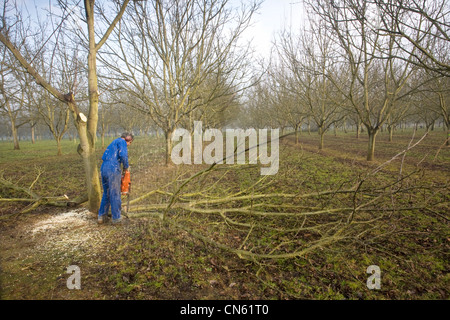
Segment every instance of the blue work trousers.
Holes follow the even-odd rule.
[[[101,167],[101,173],[103,189],[103,194],[100,207],[98,214],[99,218],[104,215],[108,212],[109,208],[111,208],[112,219],[115,220],[120,218],[121,214],[121,173],[120,166],[111,165],[110,163],[104,162]]]

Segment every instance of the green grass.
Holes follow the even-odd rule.
[[[65,140],[61,140],[62,155],[58,156],[57,153],[56,142],[53,140],[37,140],[34,144],[29,141],[20,141],[20,150],[14,150],[11,142],[0,142],[0,173],[7,179],[12,180],[21,187],[27,187],[32,184],[39,172],[42,172],[41,176],[38,181],[34,184],[33,189],[35,192],[43,196],[59,196],[66,194],[71,197],[77,196],[85,191],[84,168],[82,164],[81,159],[77,152],[77,148],[78,144],[73,141]],[[153,139],[147,138],[137,137],[129,151],[129,158],[131,163],[135,162],[147,152],[151,150],[150,144],[154,144]],[[98,162],[98,167],[100,168],[102,155],[104,150],[101,146],[100,141],[97,141],[96,151]],[[105,138],[105,146],[106,146],[115,138]]]
[[[81,265],[86,279],[83,283],[85,290],[76,294],[88,299],[371,299],[449,299],[448,254],[448,209],[449,147],[443,147],[435,157],[445,138],[441,131],[431,133],[418,148],[408,152],[403,165],[403,175],[417,170],[417,163],[426,155],[420,165],[421,169],[403,182],[404,191],[381,197],[373,206],[374,211],[358,214],[356,220],[379,218],[369,224],[349,226],[346,230],[349,237],[298,257],[287,259],[249,261],[202,241],[175,227],[162,224],[156,217],[132,219],[132,224],[109,233],[103,230],[104,247],[90,259],[84,251],[69,254],[60,252],[50,256],[36,253],[24,260],[20,258],[3,263],[2,270],[14,288],[5,298],[15,297],[19,294],[24,298],[75,298],[64,291],[64,277],[58,278],[63,269],[55,260],[66,266],[75,261]],[[281,160],[278,174],[267,179],[268,184],[254,192],[303,193],[350,188],[360,178],[405,148],[411,139],[411,132],[397,132],[392,143],[387,141],[387,135],[380,134],[377,141],[376,160],[370,163],[365,161],[366,138],[355,139],[353,133],[326,134],[324,150],[317,150],[319,138],[317,134],[301,133],[298,146],[293,136],[282,141],[280,150]],[[0,169],[5,177],[26,186],[34,180],[37,168],[45,171],[33,189],[44,194],[60,195],[70,191],[72,196],[84,191],[84,173],[74,142],[64,141],[62,156],[56,157],[56,146],[50,141],[38,141],[35,145],[23,143],[20,150],[14,151],[11,143],[0,143]],[[245,246],[255,252],[276,250],[289,252],[316,239],[318,235],[311,232],[293,233],[243,228],[226,224],[219,216],[187,213],[180,210],[170,216],[223,245],[239,247],[246,238]],[[135,196],[162,187],[176,176],[182,180],[206,166],[163,166],[163,141],[138,137],[129,150]],[[183,189],[181,195],[201,191],[201,198],[223,195],[244,190],[260,178],[258,167],[227,172],[225,164],[210,175],[195,180]],[[336,195],[298,200],[268,199],[271,210],[284,211],[272,205],[293,204],[323,208],[331,208],[352,205],[352,196]],[[375,198],[373,190],[397,180],[401,163],[399,158],[362,185],[368,191],[357,198],[358,204]],[[293,228],[302,224],[303,218],[256,218],[253,223],[264,223],[270,226]],[[381,267],[381,290],[369,290],[366,285],[368,265]],[[30,265],[34,267],[33,278],[47,272],[51,277],[40,280],[37,287],[18,271]],[[2,251],[10,257],[20,256],[20,246],[27,246],[13,233],[18,242]],[[6,222],[3,232],[27,223],[27,217],[39,219],[39,213],[21,217],[13,227]],[[167,203],[169,196],[157,194],[145,200],[148,204]],[[392,207],[418,207],[428,200],[432,211],[419,209],[388,211]],[[329,216],[308,222],[321,224],[333,221]],[[236,207],[252,204],[250,200],[223,205]],[[243,222],[249,221],[247,217],[228,215]],[[98,158],[103,153],[99,147]],[[166,188],[169,193],[175,188]]]
[[[37,140],[34,144],[30,141],[19,141],[20,150],[14,150],[12,142],[6,142],[4,141],[0,142],[0,164],[10,164],[16,161],[28,161],[46,157],[51,158],[56,157],[57,149],[56,141],[52,140]],[[77,146],[78,144],[73,141],[65,140],[61,140],[62,154],[65,155],[75,155]]]

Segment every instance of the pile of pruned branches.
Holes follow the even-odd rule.
[[[20,206],[20,210],[12,213],[0,216],[0,219],[6,219],[30,212],[41,206],[71,207],[76,206],[86,201],[87,201],[87,195],[80,196],[75,199],[69,199],[68,195],[56,196],[42,196],[32,189],[41,176],[45,172],[41,169],[37,168],[36,176],[32,183],[28,187],[21,186],[6,178],[0,173],[0,204],[25,204],[24,206]]]
[[[378,221],[389,225],[391,215],[404,211],[430,211],[437,215],[441,214],[432,209],[448,203],[448,186],[431,186],[417,184],[417,176],[423,172],[419,165],[409,173],[404,172],[403,165],[407,151],[414,147],[427,135],[375,169],[360,177],[348,187],[307,193],[268,192],[274,180],[268,176],[264,176],[246,188],[234,192],[214,187],[219,183],[226,180],[227,175],[239,175],[239,170],[252,170],[252,166],[232,166],[225,168],[213,165],[184,179],[179,178],[163,187],[149,192],[131,201],[129,218],[137,218],[152,215],[158,216],[167,224],[180,228],[207,243],[233,253],[242,258],[252,260],[293,258],[302,256],[316,249],[348,239],[361,239],[371,230],[379,226]],[[396,159],[401,161],[399,172],[393,175],[381,185],[375,178],[383,168]],[[168,200],[156,204],[151,200],[154,195],[164,195]],[[189,185],[204,185],[203,189],[193,191],[188,188]],[[207,176],[216,174],[215,178],[207,183],[202,182]]]

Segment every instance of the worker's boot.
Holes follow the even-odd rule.
[[[118,219],[112,219],[111,222],[113,224],[121,224],[122,223],[122,219],[120,218]]]
[[[98,224],[103,224],[107,222],[108,222],[109,218],[108,218],[107,214],[105,214],[99,217],[98,218]]]
[[[119,225],[127,224],[128,223],[128,219],[124,219],[121,217],[118,219],[112,219],[111,222],[112,224]]]

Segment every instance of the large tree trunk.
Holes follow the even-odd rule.
[[[104,127],[106,127],[103,121],[102,120],[101,128],[102,126],[101,135],[101,148],[104,149],[105,149],[105,134],[106,128]]]
[[[88,67],[88,81],[89,103],[89,113],[86,124],[77,126],[80,139],[81,153],[85,169],[88,194],[89,210],[94,213],[98,212],[101,201],[101,189],[95,149],[96,138],[98,122],[98,100],[99,95],[97,74],[96,67],[96,56],[98,51],[111,32],[114,26],[120,18],[124,11],[128,1],[124,2],[120,12],[114,20],[104,36],[99,43],[96,43],[94,25],[94,0],[85,0],[85,4],[86,20],[88,28],[89,42]]]
[[[392,142],[393,140],[393,135],[394,127],[390,125],[388,125],[387,130],[388,128],[389,138],[389,142]]]
[[[61,137],[57,137],[56,139],[57,145],[57,156],[61,156],[62,155],[61,142]]]
[[[446,130],[447,134],[446,146],[450,146],[450,114],[449,114],[447,109],[446,104],[444,97],[442,93],[439,93],[440,106],[444,121],[444,130]]]
[[[34,124],[31,128],[31,138],[32,144],[35,144],[35,128]]]
[[[79,136],[80,144],[78,148],[78,152],[82,157],[85,170],[90,211],[95,213],[99,209],[101,198],[101,193],[100,182],[95,151],[95,145],[98,117],[98,91],[96,67],[96,54],[107,39],[124,13],[129,0],[124,0],[117,15],[110,24],[98,43],[96,43],[94,25],[94,4],[95,0],[84,0],[84,7],[86,15],[86,21],[88,29],[89,46],[88,65],[88,79],[89,101],[90,105],[88,118],[83,114],[78,112],[75,102],[73,94],[64,94],[55,88],[44,79],[2,32],[0,32],[0,41],[8,48],[18,61],[35,80],[40,85],[55,97],[61,101],[68,104],[73,115]]]
[[[96,54],[91,52],[90,51],[88,58],[88,76],[89,98],[90,107],[89,108],[89,115],[85,129],[84,138],[85,141],[81,141],[82,134],[79,131],[80,138],[80,144],[83,143],[87,147],[84,155],[82,155],[86,173],[86,178],[88,190],[89,206],[90,212],[97,213],[100,207],[101,199],[101,188],[100,184],[99,173],[95,151],[96,136],[98,120],[98,89],[96,69]]]
[[[98,167],[97,166],[97,161],[95,151],[95,147],[91,144],[87,128],[87,118],[81,113],[77,114],[76,106],[73,104],[71,108],[74,112],[74,117],[76,113],[76,120],[80,143],[78,147],[78,152],[82,158],[85,173],[87,192],[88,196],[89,210],[94,213],[98,212],[101,200],[101,191]]]
[[[446,146],[450,146],[450,123],[449,123],[450,121],[447,120],[444,124],[444,130],[446,130],[447,134]]]
[[[14,150],[20,150],[19,144],[18,133],[17,126],[16,128],[15,122],[13,118],[11,118],[11,127],[13,139],[14,145]]]
[[[169,131],[165,131],[164,133],[166,141],[166,145],[165,160],[165,165],[168,166],[170,162],[170,158],[172,149],[172,137],[173,133],[170,129]]]
[[[356,127],[356,139],[359,139],[361,128],[361,126],[359,122],[357,122]]]
[[[375,157],[374,155],[375,151],[375,148],[376,136],[378,132],[378,130],[371,128],[366,128],[368,129],[369,141],[368,146],[367,161],[373,161]]]
[[[319,127],[319,133],[320,137],[319,150],[322,150],[324,147],[324,139],[325,129],[324,131],[322,127]]]

